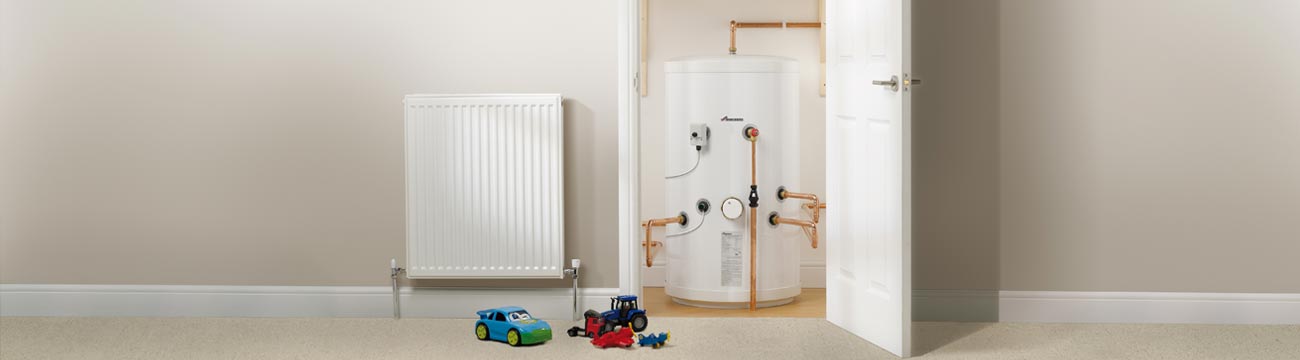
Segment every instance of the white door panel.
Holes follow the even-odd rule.
[[[909,70],[909,53],[910,0],[829,0],[826,7],[828,53],[834,55],[828,68],[827,158],[827,318],[832,322],[897,355],[910,356],[911,302],[910,183],[910,144],[909,93],[901,83],[896,91],[884,86],[871,85],[873,80],[903,79]]]

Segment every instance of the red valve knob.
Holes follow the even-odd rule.
[[[756,128],[750,128],[749,131],[749,135],[751,138],[755,138],[758,137],[759,133],[758,129]]]

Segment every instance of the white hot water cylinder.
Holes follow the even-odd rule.
[[[679,58],[665,63],[666,81],[665,202],[667,215],[686,214],[686,225],[667,225],[663,251],[666,255],[666,293],[677,302],[694,306],[728,308],[749,306],[750,268],[749,200],[751,180],[751,142],[744,136],[747,125],[759,129],[756,146],[757,210],[757,306],[774,306],[789,303],[800,293],[799,268],[800,247],[809,245],[799,227],[769,225],[767,216],[775,210],[784,216],[802,214],[799,200],[777,198],[778,187],[799,191],[799,178],[798,63],[793,59],[769,56],[722,55]]]

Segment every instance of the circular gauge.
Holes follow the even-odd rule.
[[[734,197],[729,197],[722,202],[721,207],[721,212],[725,218],[733,220],[738,219],[743,213],[744,206],[741,200]]]

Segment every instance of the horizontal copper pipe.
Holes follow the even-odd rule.
[[[811,210],[811,218],[813,223],[816,224],[820,222],[820,213],[817,209],[824,207],[817,195],[809,193],[802,193],[783,190],[781,194],[781,198],[786,198],[799,199],[809,201],[803,206]]]
[[[774,224],[779,224],[799,226],[805,233],[805,234],[809,239],[813,249],[817,248],[818,244],[818,239],[817,224],[811,221],[805,220],[782,217],[778,215],[774,215],[769,221]]]
[[[737,51],[735,41],[736,30],[740,28],[822,28],[822,22],[738,22],[733,19],[730,23],[730,40],[729,53],[734,55]]]
[[[646,221],[642,225],[645,229],[645,237],[642,244],[645,249],[646,257],[646,266],[651,268],[655,254],[653,249],[657,247],[664,247],[662,242],[652,240],[652,229],[655,227],[661,227],[672,223],[676,223],[680,224],[685,222],[685,216],[680,215],[675,217],[651,219]]]
[[[816,22],[733,22],[736,28],[784,28],[782,27],[791,28],[820,28],[822,23]]]

